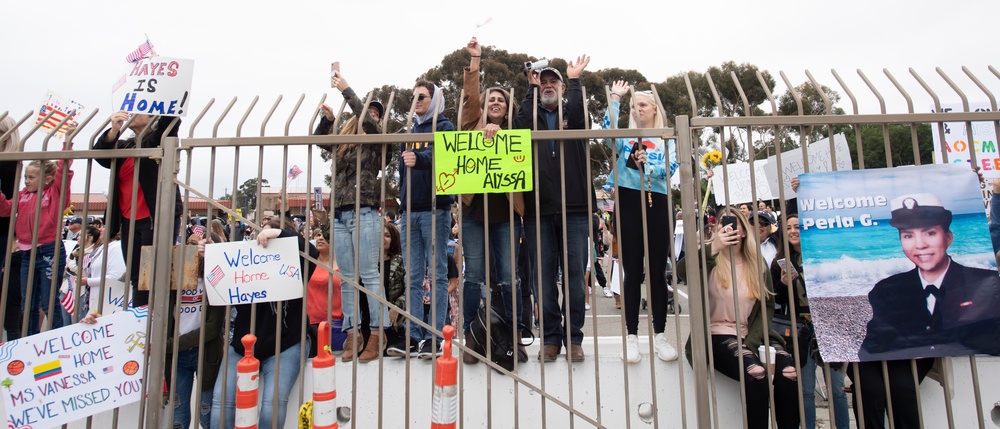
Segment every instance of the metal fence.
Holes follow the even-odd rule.
[[[663,362],[656,359],[654,345],[654,311],[651,305],[640,313],[639,333],[643,360],[638,364],[624,364],[620,356],[626,354],[626,335],[625,308],[614,309],[610,301],[600,297],[600,287],[592,281],[593,290],[586,303],[592,308],[586,313],[583,330],[587,333],[582,344],[585,356],[583,362],[572,363],[569,351],[565,350],[554,363],[543,363],[536,357],[545,333],[528,326],[538,338],[528,349],[528,362],[515,361],[513,370],[508,371],[482,358],[491,351],[476,353],[480,361],[477,365],[458,365],[457,412],[458,427],[645,427],[734,427],[747,423],[747,398],[740,386],[743,380],[729,381],[713,370],[707,318],[708,302],[705,286],[710,276],[695,258],[686,258],[682,263],[689,274],[683,283],[677,276],[677,263],[666,274],[675,296],[664,330],[674,348],[683,356],[686,341],[690,335],[692,357],[689,361],[683,357],[673,362]],[[337,135],[311,135],[326,97],[322,97],[308,116],[308,128],[299,133],[292,132],[292,124],[305,125],[299,112],[306,96],[301,96],[294,104],[285,122],[282,136],[266,136],[265,129],[282,101],[279,97],[260,122],[259,136],[248,137],[243,135],[244,126],[253,113],[258,100],[254,98],[244,112],[232,136],[221,136],[220,127],[229,116],[237,102],[235,97],[219,112],[209,138],[199,127],[203,118],[207,117],[215,103],[212,99],[188,126],[186,138],[163,137],[159,147],[142,149],[93,150],[96,143],[111,121],[91,127],[92,119],[104,116],[96,110],[81,122],[76,138],[90,133],[89,145],[86,150],[54,151],[49,141],[56,136],[49,132],[40,151],[0,153],[0,162],[14,162],[20,167],[20,161],[70,159],[85,163],[86,195],[91,195],[91,178],[107,174],[104,168],[94,168],[94,159],[113,158],[116,166],[131,157],[158,158],[160,165],[155,210],[156,223],[152,249],[153,270],[151,274],[151,285],[170,285],[172,275],[178,275],[184,267],[166,264],[178,232],[170,228],[175,214],[173,187],[181,190],[183,204],[181,226],[188,223],[188,203],[192,196],[208,201],[211,208],[236,223],[250,227],[254,234],[261,229],[264,212],[261,179],[278,176],[281,180],[274,210],[277,217],[307,212],[314,202],[311,190],[321,183],[315,183],[316,172],[328,173],[335,177],[338,169],[348,168],[335,159],[329,165],[315,162],[320,146],[374,145],[382,151],[382,172],[388,164],[398,162],[397,145],[427,142],[434,138],[428,134],[391,134]],[[783,142],[776,136],[788,136],[791,141],[803,147],[806,173],[811,171],[807,149],[813,126],[817,137],[831,137],[841,126],[854,129],[857,169],[865,169],[866,165],[883,165],[872,161],[872,156],[880,157],[886,167],[898,166],[889,132],[890,126],[901,125],[909,127],[910,142],[901,144],[912,150],[914,163],[922,163],[917,127],[921,124],[929,124],[943,134],[945,122],[964,122],[968,135],[972,136],[973,122],[993,123],[994,129],[1000,129],[1000,115],[997,111],[995,98],[988,88],[996,86],[994,81],[983,83],[968,70],[964,70],[967,77],[990,103],[991,111],[969,112],[969,98],[947,74],[939,70],[939,78],[948,84],[966,107],[963,111],[942,113],[941,98],[921,76],[911,70],[911,76],[933,102],[935,113],[918,113],[907,87],[886,70],[885,75],[907,104],[907,113],[887,113],[883,96],[867,76],[858,72],[873,96],[881,103],[879,113],[863,114],[855,95],[836,71],[831,74],[838,84],[827,87],[841,89],[851,101],[850,113],[835,114],[835,104],[822,84],[807,71],[808,83],[815,92],[823,109],[807,112],[803,105],[803,98],[784,74],[780,75],[797,111],[792,114],[779,114],[778,103],[764,73],[756,73],[757,82],[748,82],[735,75],[725,76],[736,90],[735,104],[743,106],[736,115],[704,116],[678,116],[668,119],[675,127],[659,129],[610,129],[544,130],[545,125],[534,123],[533,139],[557,141],[555,154],[563,166],[572,141],[600,142],[606,139],[643,139],[656,138],[675,141],[679,183],[674,187],[679,193],[668,192],[666,199],[669,209],[679,204],[682,214],[684,243],[682,249],[670,245],[669,261],[676,261],[681,249],[689,256],[700,254],[707,226],[702,212],[706,193],[703,183],[704,171],[698,164],[713,133],[724,160],[732,159],[730,152],[745,154],[743,160],[752,164],[760,154],[775,155],[780,163]],[[435,366],[409,357],[404,359],[388,357],[381,353],[375,362],[359,363],[357,358],[348,365],[338,364],[339,395],[338,400],[340,425],[353,427],[430,426]],[[983,428],[990,420],[989,413],[994,412],[993,423],[998,424],[997,411],[989,409],[991,401],[1000,399],[997,389],[979,381],[988,379],[998,370],[995,358],[971,356],[967,358],[946,359],[945,369],[940,377],[943,392],[938,392],[937,386],[926,382],[918,385],[917,407],[922,410],[924,427],[966,427],[974,423]],[[558,285],[559,296],[552,297],[537,293],[540,285],[547,281],[537,269],[525,273],[511,263],[511,278],[520,279],[520,287],[532,290],[532,298],[519,303],[512,302],[514,315],[522,313],[518,306],[530,306],[536,301],[541,308],[549,300],[559,300],[562,307],[571,309],[572,287],[583,283],[570,270],[573,259],[566,249],[581,239],[579,229],[571,229],[567,209],[557,210],[558,262],[563,274]],[[182,291],[154,286],[149,294],[150,311],[146,348],[146,380],[161,380],[169,367],[176,368],[177,359],[163,361],[160,356],[177,356],[177,350],[164,349],[169,337],[178,338],[177,326],[171,333],[165,321],[178,317],[179,306],[166,305],[171,301],[180,302]],[[102,426],[110,420],[114,426],[136,427],[161,425],[171,421],[177,393],[176,379],[165,388],[160,382],[146,382],[146,399],[140,401],[138,413],[129,412],[87,420],[87,425]],[[354,289],[354,309],[358,308],[360,297],[364,297],[398,313],[413,323],[405,328],[407,338],[411,329],[424,328],[440,334],[439,329],[389,301],[384,294],[373,294],[359,281],[361,276],[340,277],[342,287]],[[276,366],[293,365],[301,369],[298,381],[287,397],[281,398],[285,393],[275,382],[274,397],[288,400],[288,422],[292,421],[299,406],[312,391],[309,362],[304,352],[290,363],[276,356]],[[243,180],[256,178],[256,189],[251,190],[258,204],[254,213],[238,212],[217,201],[219,182],[233,191],[229,207],[237,207],[240,203],[235,196]],[[863,144],[861,128],[869,126],[880,127],[884,151],[873,156]],[[667,234],[662,236],[651,235],[643,224],[643,247],[647,256],[652,242],[659,240],[675,241],[675,220],[671,210]],[[31,127],[34,111],[18,119],[16,129],[23,130],[19,147],[24,148],[38,132],[38,126]],[[295,185],[286,173],[292,167],[303,163],[306,182],[303,193],[294,192]],[[763,114],[757,115],[746,94],[750,85],[757,85],[753,90],[766,92]],[[50,285],[47,321],[58,316],[59,304],[56,298],[59,286],[54,280]],[[538,267],[551,256],[541,254],[550,249],[542,243],[541,235],[537,233],[534,245],[538,250],[528,263]],[[721,82],[714,82],[712,75],[705,75],[715,106],[723,105],[725,94],[720,95]],[[603,208],[590,203],[586,210],[586,241],[593,243],[597,232],[590,225],[591,214]],[[697,86],[688,78],[686,82],[692,112],[699,112]],[[615,191],[614,202],[615,235],[620,237],[622,203]],[[387,173],[379,175],[381,201],[389,201],[387,193],[393,179]],[[19,327],[7,331],[8,335],[26,335],[29,313],[21,310]],[[749,168],[749,179],[753,202],[759,201],[756,184],[766,180]],[[464,344],[464,333],[459,329],[459,338],[453,344],[456,358],[473,351]],[[729,171],[723,168],[724,187],[713,191],[730,201]],[[218,377],[224,381],[235,376],[225,368],[230,350],[226,347]],[[818,412],[820,420],[827,416],[831,426],[836,424],[832,403],[833,391],[828,386],[825,395],[832,400],[827,415]],[[789,213],[785,196],[782,190],[774,199],[778,213]],[[5,320],[12,308],[5,293],[0,300],[0,319]],[[305,259],[332,272],[332,261],[318,259],[303,253]],[[308,319],[302,309],[300,323],[304,328],[298,333],[301,343],[306,344]],[[777,427],[773,389],[768,388],[772,427]],[[972,165],[983,165],[972,145],[966,145]],[[130,272],[139,267],[131,252],[125,252],[125,259]],[[226,306],[224,334],[231,332],[231,306]],[[11,216],[8,244],[14,241],[16,209]],[[796,323],[793,318],[792,345],[789,349],[798,350],[798,336]],[[347,105],[346,101],[340,108],[334,129],[340,129]],[[538,217],[526,216],[524,223],[534,222],[534,230],[542,229],[542,222]],[[824,366],[824,385],[831,386],[831,364]],[[653,292],[646,286],[641,294],[647,303],[654,303]],[[200,354],[196,387],[201,384],[204,350]],[[110,213],[92,213],[86,209],[76,211],[77,216],[102,215],[109,217]],[[334,214],[333,198],[324,201],[326,213]],[[11,290],[10,269],[4,275],[5,292]],[[655,274],[645,270],[643,284],[649,286]],[[797,413],[800,420],[805,420],[805,406],[799,401]],[[488,261],[485,282],[489,285],[494,274]],[[458,292],[460,304],[465,292],[460,274]],[[433,303],[443,298],[431,287],[430,299]],[[948,149],[940,148],[940,157],[947,162],[950,155]],[[342,265],[352,263],[357,274],[359,260],[350,261],[337,261]],[[112,202],[118,190],[109,188],[107,199]],[[512,336],[519,339],[521,331],[516,325],[512,327]],[[134,178],[152,173],[135,168]],[[572,337],[571,327],[565,325],[562,336]],[[814,388],[798,382],[799,398],[803,390]],[[459,227],[458,240],[460,250],[465,232]],[[618,154],[612,151],[610,166],[614,169]],[[613,264],[619,278],[623,277],[620,264]],[[657,97],[660,115],[664,112],[663,100]],[[646,219],[646,204],[640,204],[642,219]],[[23,186],[18,172],[14,190]],[[889,427],[905,427],[889,418]],[[927,403],[927,398],[942,399],[940,404]],[[250,318],[262,317],[254,306]],[[589,143],[585,150],[587,160],[592,158]],[[457,224],[462,226],[462,213],[457,210]],[[380,219],[385,217],[386,207],[379,207]],[[432,247],[447,245],[434,238]],[[852,414],[852,427],[863,427],[863,423],[855,422]],[[1000,79],[1000,73],[990,67],[991,74]],[[95,293],[104,294],[104,281]],[[344,240],[334,232],[331,241]],[[137,195],[133,193],[131,206],[135,208]],[[308,296],[307,284],[303,282],[303,295]],[[280,304],[276,310],[279,318],[284,307]],[[565,197],[566,185],[563,181],[560,190]],[[29,250],[27,257],[35,259],[35,252]],[[11,252],[7,252],[6,261],[10,267]],[[886,392],[891,402],[892,394],[886,384]],[[191,421],[197,425],[197,409]],[[399,205],[405,209],[408,201],[400,201]],[[73,314],[72,321],[76,321],[82,314]],[[836,153],[831,138],[830,153]],[[796,359],[795,368],[800,374],[801,368]],[[283,427],[284,422],[275,422],[274,427]],[[593,176],[588,162],[587,177]],[[282,323],[277,325],[279,342]],[[15,133],[6,132],[0,141]],[[546,322],[543,315],[539,325],[544,327]],[[361,174],[360,164],[352,167]],[[202,332],[200,344],[204,345],[205,336]],[[486,293],[487,307],[492,298]],[[511,244],[510,254],[518,252]],[[368,97],[363,101],[366,106],[372,99]],[[611,282],[616,274],[607,273]],[[207,300],[202,300],[203,309],[207,308]],[[379,251],[379,261],[384,255],[384,250]],[[590,116],[584,105],[585,119]],[[491,252],[487,244],[487,262]],[[407,262],[406,271],[414,269]],[[403,216],[413,215],[404,209]],[[779,168],[778,181],[783,181]],[[412,248],[410,241],[403,248]],[[430,274],[432,284],[436,274]],[[776,286],[792,288],[790,284]],[[279,406],[276,401],[273,406],[276,411]],[[248,160],[256,162],[247,167]],[[514,218],[512,205],[509,214]],[[239,236],[232,232],[230,239]],[[561,108],[556,114],[565,114]],[[516,229],[512,219],[509,225]]]

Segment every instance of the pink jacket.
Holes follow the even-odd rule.
[[[55,242],[60,236],[62,224],[62,215],[69,202],[69,192],[59,204],[52,204],[59,199],[62,187],[62,171],[68,170],[67,189],[71,183],[74,172],[68,168],[72,161],[58,160],[53,183],[41,191],[42,196],[41,213],[39,219],[37,244],[41,245]],[[35,212],[37,192],[30,192],[25,188],[19,191],[17,197],[18,210],[15,225],[15,230],[19,247],[23,250],[31,249],[32,235],[35,228]],[[5,197],[0,192],[0,216],[10,216],[13,206],[13,202]]]

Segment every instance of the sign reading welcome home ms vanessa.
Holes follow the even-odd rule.
[[[436,132],[434,146],[435,184],[436,194],[459,194],[525,192],[533,189],[532,167],[533,163],[530,130],[524,129],[501,130],[490,140],[483,139],[483,131],[464,131]]]

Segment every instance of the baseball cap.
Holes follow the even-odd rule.
[[[936,195],[928,193],[917,193],[900,196],[890,201],[891,214],[890,225],[899,229],[920,228],[939,226],[948,229],[952,220],[952,212],[944,208],[940,200]]]
[[[771,225],[775,224],[775,220],[771,216],[770,214],[764,211],[759,211],[754,215],[755,219],[759,219],[766,225]]]
[[[74,217],[69,220],[69,224],[82,224],[82,219],[79,217]]]
[[[369,105],[369,107],[373,107],[378,111],[380,120],[384,115],[384,110],[385,110],[384,106],[380,101],[376,100],[372,100]]]
[[[539,77],[547,72],[549,72],[555,74],[559,80],[564,82],[563,78],[560,72],[556,69],[552,67],[547,67],[542,69],[539,75]]]

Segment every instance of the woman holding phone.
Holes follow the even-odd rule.
[[[779,429],[798,427],[797,375],[792,356],[784,348],[784,339],[772,328],[765,333],[764,322],[770,322],[774,313],[774,304],[771,279],[749,222],[738,210],[730,207],[722,211],[722,216],[713,239],[702,252],[697,252],[701,268],[708,272],[708,282],[705,287],[709,308],[711,351],[715,370],[738,382],[743,374],[746,403],[747,422],[750,429],[769,429],[769,384],[773,382],[776,422]],[[678,274],[681,279],[687,279],[684,257],[678,264]],[[769,361],[774,366],[773,381],[769,381],[765,364]],[[693,358],[689,336],[686,354],[689,361]],[[761,350],[767,350],[771,356],[764,355]],[[698,277],[700,273],[693,273],[692,277]]]
[[[357,356],[360,362],[368,362],[379,358],[383,343],[379,339],[379,326],[386,326],[388,315],[385,309],[375,297],[382,295],[379,256],[382,239],[382,223],[379,211],[381,204],[381,189],[379,175],[382,169],[382,147],[378,145],[350,143],[323,147],[335,160],[336,166],[331,195],[334,211],[329,223],[332,231],[334,258],[344,263],[339,267],[343,277],[349,279],[360,279],[370,294],[366,297],[371,316],[369,326],[358,326],[370,329],[370,336],[366,342],[353,333],[358,317],[354,308],[355,291],[353,285],[341,284],[341,302],[343,314],[343,332],[348,333],[341,361],[351,361]],[[338,70],[331,78],[331,84],[340,90],[355,116],[348,120],[339,131],[339,135],[368,134],[381,134],[379,120],[383,113],[381,103],[372,102],[363,122],[358,123],[363,111],[363,104]],[[324,103],[321,107],[321,120],[314,134],[324,135],[334,133],[334,117],[332,109]],[[358,273],[354,273],[354,258],[358,259]],[[360,189],[360,199],[355,199],[356,189]],[[326,223],[327,219],[320,219],[320,223]]]
[[[620,258],[624,271],[624,285],[623,289],[627,336],[623,360],[629,363],[639,362],[640,358],[637,333],[641,298],[641,285],[644,281],[644,267],[650,267],[650,291],[654,333],[653,342],[657,357],[664,361],[674,360],[678,355],[664,333],[669,299],[669,291],[665,274],[669,257],[669,218],[671,214],[668,198],[668,180],[677,168],[674,141],[656,138],[633,139],[617,138],[606,142],[617,155],[617,164],[608,179],[608,184],[617,187],[620,222]],[[639,91],[633,95],[630,106],[629,128],[663,128],[664,120],[651,91]],[[630,85],[620,80],[614,82],[611,89],[610,106],[605,115],[604,128],[617,128],[621,98],[629,92]],[[642,222],[643,205],[646,212],[646,224]],[[647,235],[649,254],[645,252]],[[644,236],[644,226],[648,234]]]

